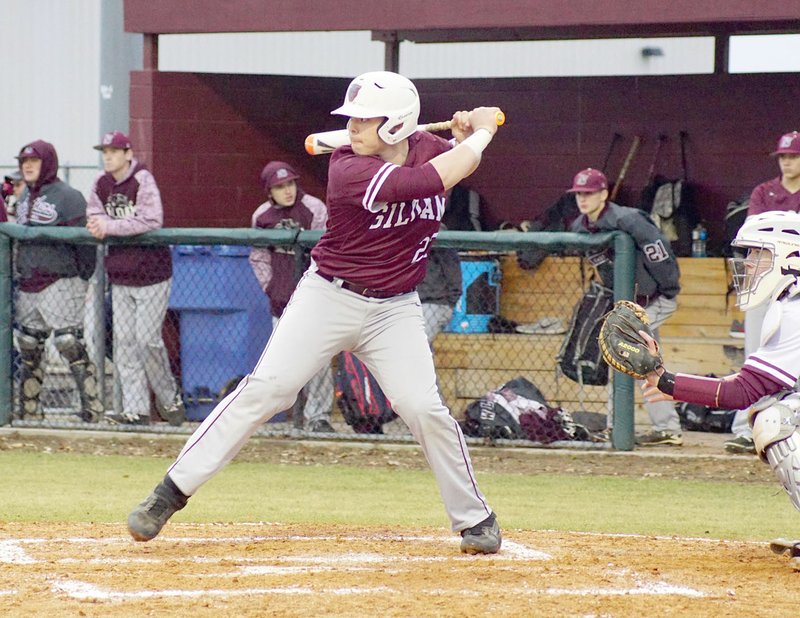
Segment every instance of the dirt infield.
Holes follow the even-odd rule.
[[[566,473],[578,475],[602,475],[691,480],[723,480],[739,482],[775,482],[769,468],[755,457],[747,455],[730,456],[725,454],[722,442],[731,435],[693,432],[686,432],[684,447],[651,447],[630,452],[524,448],[470,447],[471,458],[477,471],[484,473]],[[267,439],[253,437],[236,456],[237,461],[301,465],[340,465],[424,470],[428,467],[417,445],[385,443]],[[20,450],[56,453],[61,452],[98,455],[155,456],[174,458],[187,439],[186,435],[164,434],[140,434],[62,430],[19,429],[0,427],[0,450]]]
[[[607,616],[620,617],[649,615],[719,617],[744,615],[797,616],[800,597],[797,574],[770,552],[766,543],[505,529],[503,550],[496,556],[467,557],[459,553],[458,538],[439,529],[268,524],[170,524],[156,540],[143,544],[131,541],[123,524],[0,523],[0,614],[13,616],[304,616]],[[721,446],[726,436],[688,435],[686,447],[621,453],[472,448],[475,467],[483,472],[553,472],[775,483],[767,466],[750,456],[725,456]],[[250,440],[238,460],[303,465],[345,465],[421,469],[427,467],[416,446]],[[47,431],[20,431],[0,429],[0,450],[17,450],[173,457],[186,438]]]
[[[225,525],[171,524],[160,538],[144,545],[132,542],[121,525],[8,524],[0,526],[0,609],[4,615],[23,616],[277,616],[627,616],[659,615],[724,617],[745,615],[796,616],[800,597],[796,573],[775,567],[776,557],[747,543],[683,539],[506,530],[504,549],[496,556],[469,557],[459,554],[457,539],[438,530],[294,526],[263,524]]]

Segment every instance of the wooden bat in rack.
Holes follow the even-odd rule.
[[[328,154],[340,146],[348,145],[350,142],[349,134],[346,128],[324,132],[309,134],[305,141],[305,146],[306,152],[310,155],[317,155]],[[431,132],[445,131],[451,128],[451,121],[445,121],[418,125],[417,130]],[[505,121],[505,116],[502,111],[498,111],[495,116],[496,125],[501,126]]]
[[[641,143],[641,137],[637,135],[634,138],[615,183],[608,199],[612,201],[616,198],[625,178],[629,167]]]

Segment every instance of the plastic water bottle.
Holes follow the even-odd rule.
[[[707,257],[707,251],[706,247],[708,234],[706,229],[702,224],[698,224],[692,232],[692,257]]]

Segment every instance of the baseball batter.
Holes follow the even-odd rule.
[[[739,373],[723,378],[710,378],[679,373],[675,375],[660,367],[649,375],[643,388],[646,401],[685,401],[725,409],[747,409],[756,450],[762,460],[768,463],[782,484],[795,507],[800,510],[800,412],[800,394],[797,389],[800,372],[800,214],[793,212],[772,211],[748,217],[731,245],[747,252],[746,257],[730,258],[738,306],[745,311],[762,306],[767,306],[758,349],[748,357]],[[800,542],[790,544],[793,556],[800,558]],[[645,336],[652,353],[656,350],[655,340]]]
[[[497,553],[502,543],[496,517],[478,487],[461,430],[441,401],[416,286],[424,277],[429,249],[438,233],[445,206],[445,192],[476,169],[495,133],[497,108],[482,107],[453,114],[453,142],[416,130],[421,105],[413,82],[393,72],[369,72],[356,77],[349,86],[342,106],[331,113],[349,117],[348,129],[352,145],[339,148],[331,156],[327,192],[328,228],[312,252],[312,264],[298,285],[254,370],[204,420],[150,496],[130,513],[127,526],[134,539],[144,542],[155,537],[173,514],[208,480],[231,460],[257,428],[281,410],[291,407],[303,385],[340,351],[352,351],[367,365],[421,446],[435,476],[453,530],[462,533],[461,550],[466,553]]]

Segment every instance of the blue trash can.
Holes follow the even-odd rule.
[[[268,299],[259,285],[248,262],[250,247],[230,246],[185,245],[173,248],[173,280],[169,308],[178,313],[179,319],[182,386],[189,420],[203,420],[218,402],[221,390],[233,380],[250,372],[258,360],[271,334],[272,318]]]
[[[462,273],[462,293],[454,308],[452,319],[443,330],[452,333],[479,333],[488,332],[488,324],[492,316],[499,313],[500,287],[501,273],[499,264],[497,260],[472,260],[462,257],[461,265]]]

